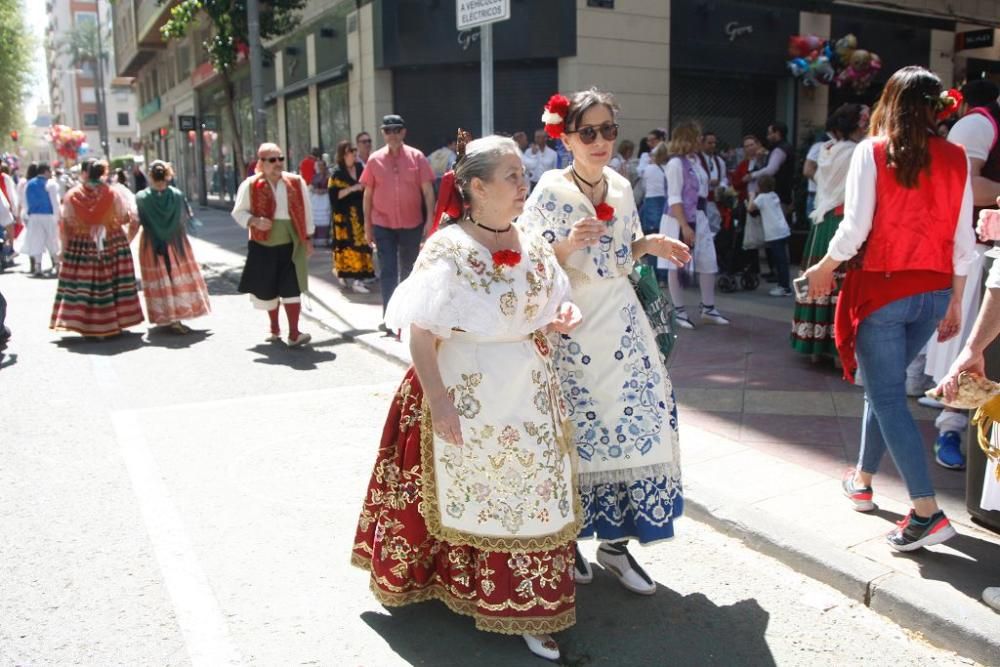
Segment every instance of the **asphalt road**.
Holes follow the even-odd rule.
[[[4,406],[0,427],[0,665],[518,665],[547,664],[530,656],[520,639],[475,632],[471,621],[451,614],[436,602],[388,611],[370,597],[366,574],[348,565],[353,532],[387,406],[402,370],[336,334],[305,323],[315,340],[310,350],[263,343],[267,320],[232,288],[236,267],[215,267],[209,276],[214,314],[190,325],[196,330],[188,337],[146,331],[144,325],[117,339],[94,343],[46,329],[56,281],[30,278],[19,272],[0,275],[0,289],[10,302],[8,320],[15,337],[0,360],[0,392]],[[660,584],[658,595],[645,599],[628,593],[596,565],[596,582],[578,591],[578,625],[559,636],[566,665],[951,665],[972,663],[930,646],[865,607],[699,523],[685,519],[674,541],[634,552]]]

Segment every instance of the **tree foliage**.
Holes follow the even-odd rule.
[[[90,63],[96,68],[100,57],[109,55],[105,49],[103,53],[99,47],[98,32],[98,24],[94,22],[85,22],[77,24],[73,30],[69,31],[62,45],[62,49],[70,58],[73,65],[78,67]]]
[[[24,123],[22,104],[28,99],[34,79],[32,75],[32,65],[35,42],[24,18],[25,14],[21,0],[2,0],[0,4],[0,145],[10,146],[8,134],[12,130],[22,130]]]
[[[245,174],[240,128],[236,120],[234,87],[232,81],[232,74],[239,63],[240,54],[246,55],[248,40],[247,0],[183,0],[170,9],[170,18],[160,30],[165,40],[183,39],[193,25],[201,25],[203,17],[207,17],[213,27],[212,33],[203,45],[214,69],[223,77],[227,90],[227,112],[233,132],[233,147],[238,169]],[[307,0],[265,0],[260,3],[260,36],[262,41],[268,41],[284,35],[295,29],[300,19],[298,13],[304,6]],[[160,5],[171,0],[159,0]]]

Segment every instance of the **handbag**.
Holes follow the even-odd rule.
[[[661,289],[656,279],[654,270],[648,264],[637,264],[629,277],[638,299],[649,321],[654,334],[662,362],[666,366],[676,340],[676,327],[673,316],[673,308],[669,299]]]
[[[751,250],[760,248],[765,245],[765,238],[762,219],[760,216],[754,215],[747,213],[744,230],[743,243],[743,250]]]
[[[193,215],[193,211],[188,200],[185,198],[184,203],[187,211],[188,217],[186,221],[186,231],[188,235],[197,237],[201,229],[204,225],[202,221]]]

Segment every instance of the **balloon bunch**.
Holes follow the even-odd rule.
[[[64,125],[54,125],[49,130],[47,134],[48,141],[53,144],[57,154],[66,159],[71,160],[75,160],[80,156],[86,155],[90,149],[84,131],[76,130]]]
[[[787,65],[793,76],[801,81],[806,87],[835,84],[838,88],[850,84],[856,93],[860,93],[867,89],[882,66],[881,60],[876,53],[857,47],[857,39],[852,33],[836,40],[826,40],[814,35],[796,35],[789,38],[788,51],[790,58]]]

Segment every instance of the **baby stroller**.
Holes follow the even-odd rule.
[[[745,204],[741,202],[735,209],[726,209],[722,211],[722,226],[715,238],[715,243],[719,267],[719,273],[717,279],[717,288],[724,293],[732,293],[742,289],[748,291],[754,291],[760,284],[759,263],[756,259],[757,250],[744,250],[743,243],[747,212]]]

